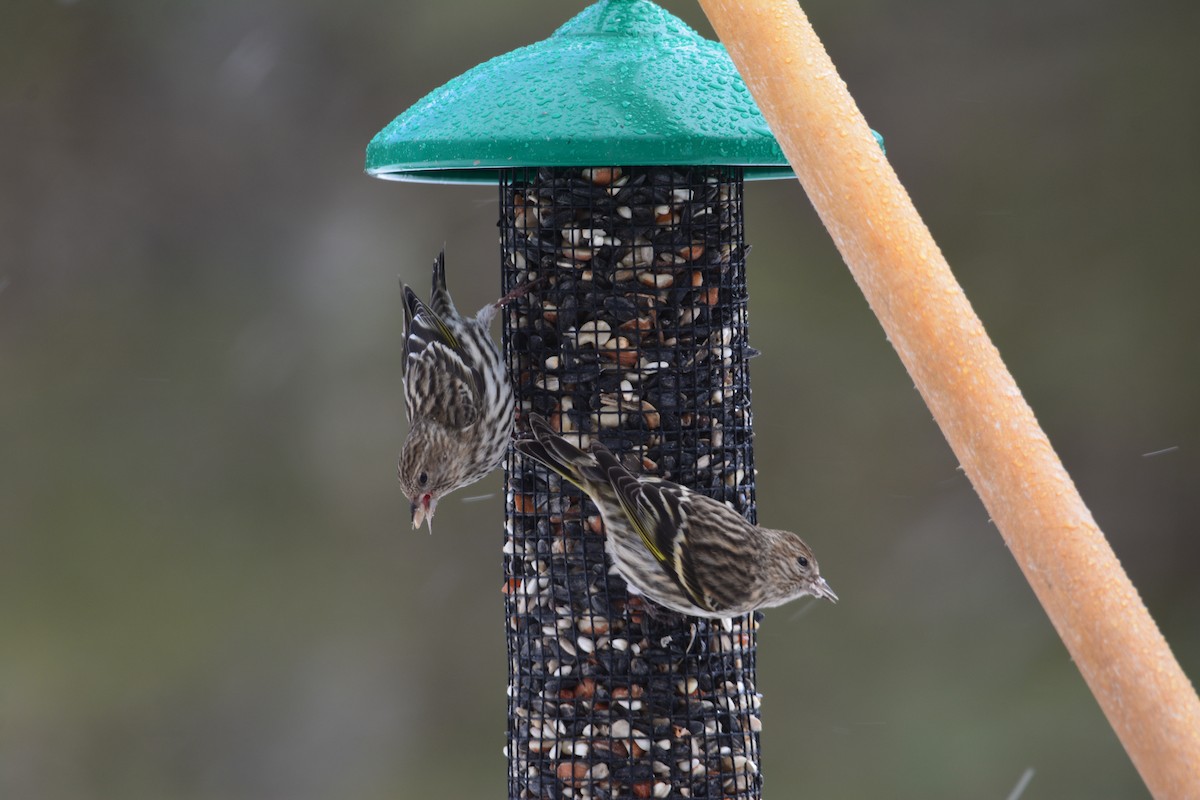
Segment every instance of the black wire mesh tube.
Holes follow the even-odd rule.
[[[726,168],[602,167],[504,171],[500,188],[504,292],[535,278],[542,279],[504,314],[504,347],[522,415],[537,412],[581,447],[598,438],[635,471],[664,476],[727,502],[750,519],[755,519],[745,280],[741,170]],[[762,790],[758,764],[760,717],[755,681],[755,619],[707,620],[678,615],[630,593],[606,561],[601,520],[590,499],[511,449],[506,464],[505,585],[509,671],[509,798],[759,798]]]

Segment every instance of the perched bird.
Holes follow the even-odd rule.
[[[617,569],[631,589],[668,608],[693,616],[719,618],[739,616],[760,608],[780,605],[806,594],[837,601],[837,597],[820,573],[817,562],[809,546],[793,533],[754,526],[729,507],[681,485],[655,477],[637,476],[626,469],[606,447],[594,442],[588,454],[558,436],[541,416],[530,416],[533,438],[516,441],[519,452],[541,463],[581,489],[592,499],[602,515],[607,536],[607,549]]]
[[[462,316],[455,307],[445,284],[444,249],[434,262],[430,303],[423,303],[411,288],[402,284],[405,310],[404,393],[409,429],[398,463],[399,483],[410,502],[414,530],[427,521],[432,533],[432,521],[438,501],[450,492],[479,480],[501,462],[514,428],[514,394],[499,350],[489,334],[489,326],[501,306],[529,290],[529,283],[479,310],[474,318]]]

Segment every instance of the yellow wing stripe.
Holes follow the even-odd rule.
[[[430,311],[430,315],[433,319],[437,327],[442,338],[456,351],[461,353],[462,349],[459,343],[449,328],[445,323],[437,314]]]
[[[656,544],[653,537],[647,531],[638,515],[628,502],[623,492],[617,491],[616,495],[623,512],[639,535],[645,546],[659,562],[667,562],[667,557]]]

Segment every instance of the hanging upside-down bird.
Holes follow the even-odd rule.
[[[519,440],[515,445],[522,454],[541,463],[584,491],[600,510],[607,537],[606,548],[616,568],[632,590],[668,608],[693,616],[716,618],[736,617],[763,607],[777,606],[807,594],[836,601],[838,597],[819,573],[817,561],[808,545],[793,533],[758,527],[724,504],[675,483],[660,478],[634,475],[606,448],[594,441],[588,454],[556,434],[542,416],[529,417],[534,439]]]
[[[410,502],[414,529],[427,521],[431,530],[436,505],[446,494],[481,479],[501,462],[514,427],[514,396],[501,354],[489,333],[489,326],[501,306],[528,291],[529,283],[479,310],[474,318],[462,316],[455,307],[446,286],[443,250],[434,262],[430,303],[423,303],[408,285],[402,285],[405,305],[404,392],[409,431],[398,462],[399,481]]]

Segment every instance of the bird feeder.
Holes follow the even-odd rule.
[[[499,183],[502,293],[536,280],[529,293],[505,307],[503,345],[521,416],[536,412],[582,448],[599,439],[636,472],[664,477],[726,502],[753,522],[755,504],[747,329],[743,180],[792,176],[786,160],[726,51],[648,0],[603,0],[587,8],[543,41],[494,58],[433,91],[380,132],[367,149],[367,173],[386,179],[450,183]],[[506,512],[503,544],[509,666],[507,759],[510,798],[611,797],[759,798],[763,781],[759,768],[760,701],[755,674],[757,614],[728,621],[687,618],[632,595],[606,562],[602,521],[590,500],[511,449],[506,461]]]

